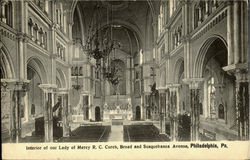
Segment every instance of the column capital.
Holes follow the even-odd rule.
[[[19,41],[28,42],[29,40],[29,35],[28,35],[25,33],[20,32],[18,33],[17,34],[17,38]]]
[[[224,3],[228,6],[233,5],[234,1],[227,1]]]
[[[4,5],[9,1],[6,0],[2,0],[0,3],[0,5]]]
[[[45,92],[54,92],[57,87],[57,85],[55,84],[40,84],[39,87],[40,88]]]
[[[188,34],[184,36],[183,35],[182,41],[185,43],[190,41],[191,39],[190,35]]]
[[[185,78],[187,79],[183,79],[183,82],[187,84],[188,84],[190,89],[199,89],[201,84],[204,80],[204,78],[187,78],[189,79]]]
[[[54,59],[58,56],[57,55],[56,53],[52,53],[51,55],[50,53],[50,58]]]
[[[236,69],[234,75],[235,73],[236,81],[237,82],[249,82],[249,76],[248,78],[249,74],[248,73],[248,69]]]
[[[166,89],[162,87],[156,89],[160,92],[158,93],[167,93],[165,92],[166,90]]]
[[[30,81],[28,80],[11,79],[1,79],[1,89],[6,90],[4,91],[9,90],[16,90],[27,91],[28,89],[28,85]]]
[[[68,94],[69,92],[70,91],[66,88],[58,88],[57,91],[57,93],[62,94]]]
[[[223,67],[223,70],[227,72],[231,75],[235,75],[237,83],[238,82],[247,82],[249,81],[248,74],[248,63],[241,63],[239,64],[234,64]]]
[[[57,26],[57,24],[53,22],[50,26],[51,30],[54,31],[56,30]]]

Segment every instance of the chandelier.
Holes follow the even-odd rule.
[[[100,6],[97,4],[95,7],[91,21],[88,31],[88,35],[85,43],[84,50],[90,58],[94,58],[96,61],[96,65],[99,67],[101,64],[101,60],[105,58],[109,55],[113,48],[112,26],[111,24],[110,35],[106,32],[105,34],[101,33],[103,32],[103,28],[101,28],[101,21],[102,15],[100,11]],[[109,23],[109,12],[107,8],[107,26]],[[112,17],[112,10],[111,12],[111,19]]]
[[[117,86],[119,82],[119,78],[117,75],[118,70],[113,66],[111,64],[111,58],[110,54],[113,50],[115,53],[115,42],[113,38],[113,11],[111,7],[111,12],[110,12],[108,8],[107,9],[107,23],[108,27],[104,28],[101,28],[101,18],[100,7],[98,4],[95,6],[95,10],[93,13],[93,17],[91,23],[91,24],[88,30],[88,34],[86,42],[84,48],[85,54],[86,52],[89,57],[90,58],[94,58],[96,61],[96,65],[97,69],[103,68],[103,75],[104,79],[108,80],[111,84]],[[109,19],[111,19],[111,23],[109,23]],[[109,11],[111,14],[109,16]]]

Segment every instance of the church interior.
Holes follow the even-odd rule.
[[[1,0],[0,7],[1,112],[1,139],[3,143],[58,142],[108,142],[112,141],[129,142],[203,141],[238,140],[249,140],[249,111],[248,32],[248,1],[206,0],[102,0],[98,1],[86,0],[59,0],[53,1],[45,0],[21,1]]]

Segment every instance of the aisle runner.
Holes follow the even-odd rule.
[[[123,125],[111,125],[111,131],[109,135],[108,142],[112,141],[115,142],[123,142]]]

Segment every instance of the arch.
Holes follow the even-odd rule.
[[[141,118],[141,110],[140,106],[136,106],[136,113],[135,118],[136,120],[140,120]]]
[[[56,84],[58,88],[62,88],[62,83],[60,79],[59,77],[58,79],[58,74],[57,72],[56,79]]]
[[[85,120],[89,120],[89,107],[86,107],[85,110]]]
[[[138,41],[139,42],[139,46],[140,48],[144,48],[143,41],[145,37],[143,36],[142,32],[137,25],[133,24],[130,23],[123,20],[114,19],[112,22],[112,25],[120,25],[124,27],[133,32],[135,37]],[[107,27],[111,25],[111,23],[102,22],[100,25],[100,28],[99,26],[98,30],[102,30],[102,29]]]
[[[10,58],[10,53],[5,45],[1,42],[0,43],[0,55],[1,69],[4,74],[3,78],[9,78],[7,79],[15,78],[16,76],[14,69],[13,63],[11,57]]]
[[[6,1],[8,2],[4,4],[5,11],[5,15],[4,19],[5,17],[5,22],[3,23],[5,23],[11,27],[13,26],[13,6],[11,1]]]
[[[197,78],[201,78],[202,77],[203,67],[205,59],[205,57],[209,48],[214,41],[218,39],[219,39],[223,42],[227,49],[227,44],[225,39],[224,41],[224,38],[218,35],[213,35],[211,36],[207,39],[205,41],[199,50],[198,54],[195,59],[195,62],[193,68],[193,76]]]
[[[182,57],[180,58],[176,61],[176,62],[174,66],[174,74],[175,72],[174,77],[174,82],[177,83],[178,83],[179,79],[181,75],[184,71],[184,58]]]
[[[151,0],[147,0],[151,13],[152,18],[156,17],[156,14],[154,6],[152,1]]]
[[[35,117],[42,114],[42,91],[40,87],[39,88],[39,84],[41,84],[41,76],[38,72],[33,65],[29,64],[27,67],[27,79],[30,80],[29,87],[29,89],[27,93],[28,99],[27,108],[25,108],[25,110],[27,109],[28,111],[27,110],[28,115],[31,115]]]
[[[73,23],[73,19],[76,6],[77,6],[78,0],[72,0],[73,2],[70,9],[70,18],[69,19],[71,23]]]
[[[79,7],[79,5],[77,5],[78,1],[79,0],[73,0],[73,3],[72,3],[70,11],[71,11],[70,14],[69,22],[72,24],[72,28],[73,30],[74,18],[75,11],[77,15],[78,13],[80,27],[81,29],[81,36],[82,42],[85,42],[85,38],[84,34],[85,32],[84,28],[86,28],[84,21],[84,19],[81,11]]]
[[[66,77],[64,73],[61,69],[57,68],[56,71],[56,76],[61,84],[62,89],[63,88],[67,88],[68,86],[66,82],[67,82]]]
[[[41,79],[42,83],[47,83],[48,81],[47,73],[48,73],[45,68],[44,65],[40,59],[41,58],[36,57],[38,56],[32,56],[34,57],[30,57],[27,61],[27,67],[31,67],[33,69],[37,72]]]
[[[101,107],[97,106],[95,108],[95,121],[101,121],[101,113],[100,108]]]

